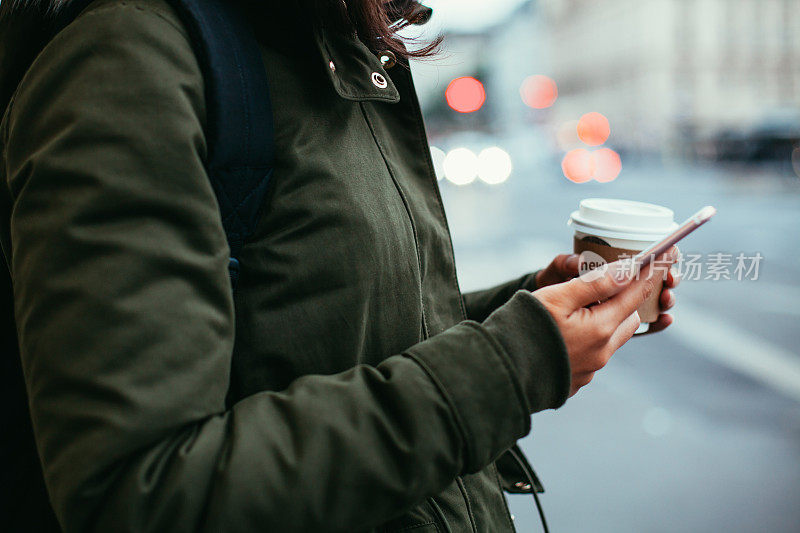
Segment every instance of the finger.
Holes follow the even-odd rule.
[[[645,335],[662,331],[671,325],[674,321],[673,315],[668,314],[660,314],[656,322],[650,324],[649,329],[641,335]]]
[[[539,271],[536,276],[536,283],[537,287],[541,288],[559,283],[562,283],[578,275],[579,266],[579,256],[576,254],[560,254],[554,258],[548,267]]]
[[[674,269],[674,267],[669,270],[667,277],[665,281],[665,286],[668,288],[676,288],[680,284],[681,278],[680,273]]]
[[[620,324],[634,311],[639,308],[650,295],[661,278],[653,269],[657,268],[652,263],[644,267],[636,278],[627,287],[612,298],[600,305],[593,307],[592,311],[596,314],[599,320],[607,320],[615,324]],[[656,259],[659,264],[668,264],[676,260],[676,256],[669,252]]]
[[[623,321],[612,336],[609,344],[613,351],[614,352],[627,342],[634,334],[641,324],[641,320],[637,311],[635,311]]]
[[[631,282],[632,271],[629,263],[618,262],[605,264],[598,268],[585,273],[565,283],[566,289],[564,295],[565,303],[570,306],[572,310],[580,309],[590,304],[606,300],[616,295],[625,289]]]
[[[668,251],[654,259],[651,263],[652,267],[651,274],[659,279],[664,280],[666,284],[675,262],[679,259],[680,255],[676,246],[672,246]]]
[[[659,302],[661,311],[666,311],[670,309],[675,305],[676,301],[676,297],[674,293],[670,290],[665,288],[661,293],[659,298]]]
[[[673,262],[677,262],[680,258],[681,257],[681,253],[677,245],[673,245],[670,249],[665,252],[664,253],[669,255],[674,258]]]
[[[650,271],[652,267],[648,265],[641,272],[637,279],[633,280],[626,288],[613,297],[599,305],[589,308],[596,320],[609,323],[617,327],[644,303],[655,288],[656,283],[656,279],[652,276]]]

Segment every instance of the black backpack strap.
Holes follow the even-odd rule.
[[[230,248],[230,271],[232,286],[235,290],[239,272],[239,256],[245,240],[254,230],[274,165],[274,134],[272,109],[267,78],[259,46],[251,26],[235,2],[228,0],[168,0],[180,16],[189,33],[204,76],[207,113],[206,135],[208,150],[206,166],[218,202],[224,228]]]

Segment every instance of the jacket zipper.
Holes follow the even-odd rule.
[[[396,178],[388,162],[385,152],[369,118],[368,113],[363,103],[359,103],[360,107],[374,140],[383,159],[385,167],[389,174],[402,201],[412,230],[415,252],[419,271],[418,288],[421,316],[422,336],[421,340],[429,339],[429,330],[427,322],[423,292],[422,278],[423,272],[423,268],[416,225],[414,221],[408,201],[399,182]]]

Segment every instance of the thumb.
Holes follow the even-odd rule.
[[[566,283],[568,289],[565,300],[575,310],[591,304],[604,301],[619,293],[630,284],[634,272],[631,261],[616,261],[584,273]]]

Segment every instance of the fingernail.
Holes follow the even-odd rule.
[[[565,261],[565,265],[566,267],[571,269],[573,268],[577,269],[579,265],[579,255],[577,254],[570,254]]]

